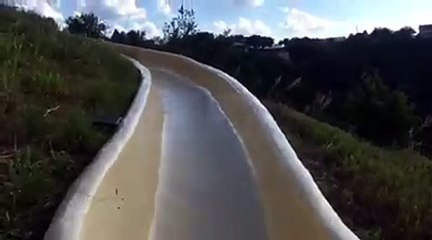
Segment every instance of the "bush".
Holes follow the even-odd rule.
[[[408,99],[402,92],[392,91],[384,85],[377,75],[373,76],[367,75],[361,87],[357,89],[348,101],[346,115],[349,122],[355,126],[358,135],[381,146],[396,146],[404,148],[408,146],[410,138],[409,131],[418,125],[419,119],[415,114],[413,109],[408,103]]]

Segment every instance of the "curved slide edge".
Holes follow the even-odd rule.
[[[148,68],[167,70],[187,78],[197,85],[207,89],[219,103],[221,107],[236,129],[251,159],[251,164],[260,189],[269,230],[269,239],[280,240],[289,238],[296,239],[317,239],[354,240],[358,238],[343,222],[325,198],[314,181],[311,175],[301,162],[268,110],[262,105],[260,101],[235,79],[224,72],[181,55],[153,50],[113,44],[117,50],[137,60]]]
[[[249,105],[259,120],[263,127],[269,135],[278,151],[279,155],[280,166],[284,168],[288,173],[293,175],[305,199],[315,211],[317,220],[327,229],[332,239],[338,239],[342,240],[353,239],[359,239],[342,221],[327,200],[322,194],[310,173],[300,160],[285,136],[268,110],[260,101],[241,84],[235,79],[223,71],[201,63],[196,62],[194,63],[199,64],[226,80],[231,86]]]
[[[140,72],[142,80],[139,89],[133,102],[119,129],[114,135],[103,147],[95,158],[68,190],[66,196],[57,210],[55,215],[44,237],[45,240],[75,240],[79,239],[80,234],[85,216],[90,206],[93,197],[96,193],[102,181],[109,170],[113,166],[121,152],[133,134],[146,105],[150,91],[151,83],[151,76],[150,71],[134,59],[124,56],[131,61]]]

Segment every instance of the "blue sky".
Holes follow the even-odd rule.
[[[278,39],[286,37],[329,37],[346,36],[357,31],[371,31],[375,27],[387,27],[393,29],[398,29],[405,26],[410,26],[417,30],[419,24],[432,23],[432,0],[426,0],[274,0],[184,0],[185,5],[194,9],[200,30],[209,31],[219,33],[228,28],[234,33],[247,35],[254,34],[268,35]],[[171,18],[180,4],[181,0],[30,0],[2,0],[25,6],[42,14],[56,18],[60,21],[66,17],[78,12],[94,12],[107,22],[110,26],[126,30],[133,29],[145,30],[150,37],[162,34],[163,23]]]

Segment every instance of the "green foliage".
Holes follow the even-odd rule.
[[[139,72],[131,63],[100,42],[71,35],[66,31],[60,32],[53,19],[46,19],[32,13],[25,13],[0,5],[0,161],[0,178],[3,182],[0,186],[0,239],[41,239],[60,200],[71,183],[94,156],[110,136],[106,131],[95,127],[92,123],[94,119],[101,116],[118,117],[126,112],[139,84]],[[104,29],[93,15],[81,15],[72,20],[69,31],[93,37],[100,37]],[[81,25],[73,25],[75,21],[83,21]]]
[[[64,85],[63,80],[59,73],[47,72],[39,72],[34,75],[27,78],[23,78],[21,82],[22,86],[22,91],[29,93],[39,94],[54,95],[62,94],[65,89],[61,89]]]
[[[91,120],[86,113],[79,109],[73,109],[66,117],[66,125],[64,131],[64,136],[61,137],[68,140],[66,143],[67,149],[79,149],[84,141],[84,140],[89,138],[92,133],[91,124]]]
[[[49,128],[48,123],[43,116],[44,114],[43,109],[36,105],[31,105],[23,108],[21,112],[22,114],[21,119],[22,117],[22,125],[24,133],[23,137],[28,141],[41,141],[47,133]]]
[[[404,27],[399,30],[393,33],[396,35],[400,38],[412,39],[416,33],[416,31],[410,27]]]
[[[119,31],[116,28],[113,33],[110,39],[112,42],[142,47],[147,47],[154,46],[155,42],[161,42],[161,40],[158,40],[157,37],[151,40],[146,39],[146,33],[143,31],[130,30],[129,32]]]
[[[379,77],[375,73],[375,76],[365,75],[363,85],[356,90],[349,100],[347,104],[348,109],[347,113],[350,123],[356,127],[356,132],[361,136],[380,145],[387,146],[393,145],[398,146],[407,147],[409,142],[409,132],[411,128],[415,127],[418,120],[412,108],[408,103],[408,99],[403,93],[396,91],[392,91],[384,85]]]
[[[127,33],[127,37],[130,45],[138,46],[139,44],[140,43],[145,41],[145,32],[141,31],[136,31],[132,30]]]
[[[181,22],[184,11],[165,26],[164,34],[168,44],[148,46],[154,48],[179,53],[221,69],[235,77],[256,96],[287,104],[312,114],[316,117],[360,136],[365,140],[387,147],[403,149],[409,145],[411,150],[389,151],[358,140],[349,134],[327,124],[321,123],[296,112],[277,107],[274,113],[283,129],[294,144],[301,156],[307,156],[302,160],[318,161],[318,167],[313,173],[321,188],[341,215],[345,222],[357,232],[362,239],[431,239],[431,176],[431,164],[429,160],[410,151],[414,149],[427,156],[432,153],[432,125],[430,120],[432,95],[430,95],[432,70],[429,65],[432,60],[430,39],[424,39],[414,35],[415,31],[408,27],[395,32],[388,29],[376,29],[370,35],[366,32],[351,35],[346,39],[284,39],[279,42],[284,48],[265,49],[273,44],[273,39],[257,36],[230,35],[229,31],[215,37],[212,33],[200,32],[186,36],[182,35]],[[125,33],[113,36],[112,41],[129,44]],[[381,76],[363,74],[378,70]],[[417,115],[425,119],[420,127]]]
[[[269,37],[265,37],[256,35],[251,35],[253,36],[248,37],[245,42],[248,45],[254,48],[260,48],[269,47],[273,46],[275,40]]]
[[[359,141],[349,134],[327,124],[320,122],[286,107],[268,102],[266,104],[287,136],[301,158],[311,171],[327,198],[348,225],[357,232],[362,239],[390,239],[394,240],[417,239],[432,239],[432,232],[429,226],[432,222],[432,193],[430,189],[432,182],[432,161],[408,150],[398,151],[383,150],[366,142]],[[316,150],[317,154],[311,155],[307,153]],[[318,166],[314,171],[313,166]]]
[[[167,41],[178,40],[185,37],[196,33],[198,25],[195,20],[195,14],[193,10],[186,9],[182,5],[178,11],[178,15],[172,19],[169,23],[165,23],[164,30],[164,36]]]
[[[72,17],[68,17],[70,18],[66,19],[67,29],[70,33],[75,34],[83,35],[87,37],[96,38],[96,39],[103,38],[104,34],[108,27],[103,23],[101,22],[97,16],[92,13],[80,13],[82,14]]]
[[[40,152],[37,148],[27,146],[18,152],[17,157],[11,165],[10,174],[11,182],[14,187],[15,207],[31,207],[36,204],[48,193],[53,183],[48,171],[44,167],[44,153]]]

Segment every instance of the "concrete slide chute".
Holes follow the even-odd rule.
[[[264,240],[309,239],[314,240],[341,239],[358,239],[342,222],[318,189],[311,176],[301,163],[271,116],[261,103],[233,78],[218,70],[179,55],[118,45],[113,45],[116,50],[129,57],[142,72],[143,82],[135,100],[123,124],[110,142],[106,144],[94,161],[75,182],[59,209],[45,237],[48,240],[138,239],[161,240]]]

